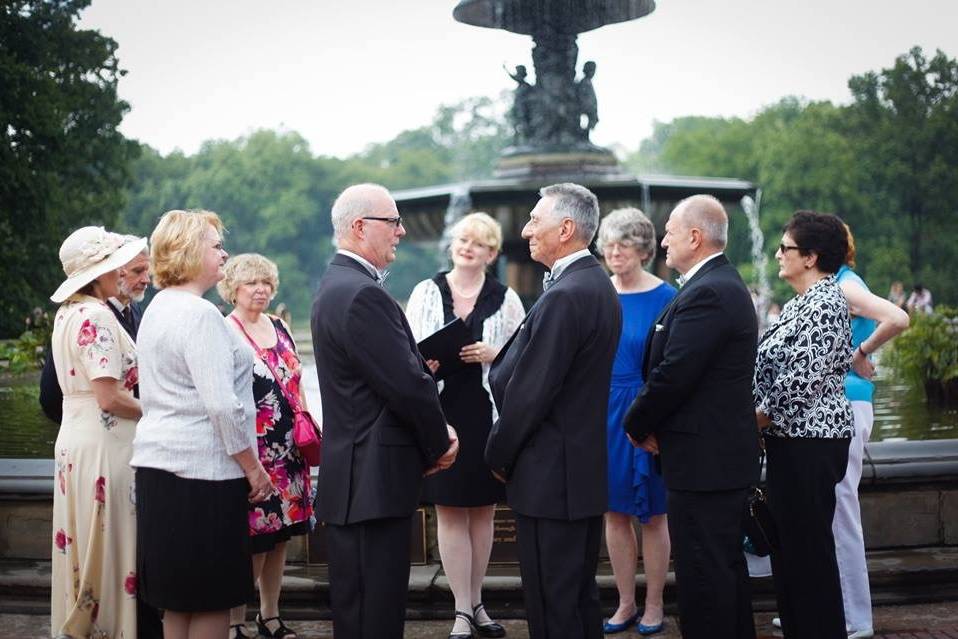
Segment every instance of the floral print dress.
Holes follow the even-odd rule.
[[[254,554],[268,551],[295,535],[309,533],[313,512],[309,466],[302,457],[293,440],[293,413],[279,384],[261,357],[267,357],[289,393],[299,397],[301,366],[292,338],[279,318],[271,317],[278,340],[272,348],[258,349],[261,355],[254,360],[253,381],[253,393],[256,406],[256,429],[259,458],[277,491],[270,499],[250,506],[249,519],[251,550]]]
[[[91,379],[114,378],[131,397],[137,381],[137,363],[134,343],[103,302],[94,297],[75,295],[62,304],[54,320],[52,352],[58,380],[63,392],[63,418],[55,445],[55,476],[53,516],[51,611],[51,634],[96,639],[134,639],[136,635],[136,579],[135,566],[136,528],[132,469],[129,465],[136,422],[101,410],[92,392]]]

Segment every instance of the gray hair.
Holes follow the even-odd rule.
[[[647,254],[642,261],[643,268],[654,259],[656,252],[656,232],[653,224],[649,219],[640,209],[632,207],[613,210],[601,222],[598,233],[598,242],[600,250],[604,250],[605,246],[616,243],[631,244],[641,253]]]
[[[588,189],[580,185],[572,183],[561,183],[543,187],[539,192],[540,197],[551,197],[556,199],[553,211],[553,216],[568,217],[575,221],[578,238],[587,245],[591,244],[596,232],[599,222],[599,207],[597,197]]]
[[[339,238],[344,237],[352,224],[357,219],[375,212],[375,201],[369,195],[374,192],[380,192],[389,197],[389,192],[385,187],[372,183],[365,183],[348,187],[338,195],[332,206],[331,213],[331,220],[334,231],[334,237]]]
[[[123,235],[124,243],[125,244],[138,241],[145,239],[134,235],[127,234]],[[148,241],[144,248],[141,252],[142,255],[149,257],[149,246]]]
[[[682,208],[682,222],[689,228],[697,228],[701,230],[705,241],[719,249],[723,249],[727,246],[728,230],[728,217],[724,207],[718,199],[710,195],[699,194],[691,196],[680,201],[676,208]]]

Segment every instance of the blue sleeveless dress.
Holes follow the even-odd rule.
[[[609,511],[636,516],[645,524],[651,516],[666,513],[666,489],[661,475],[655,470],[653,456],[644,450],[632,447],[622,427],[624,415],[644,384],[642,366],[646,338],[656,318],[677,293],[675,288],[664,282],[650,291],[618,294],[623,312],[622,332],[613,366],[608,408],[607,437]]]

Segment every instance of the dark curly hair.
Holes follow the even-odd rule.
[[[827,273],[836,273],[844,263],[849,249],[846,227],[841,219],[833,214],[804,210],[800,210],[795,212],[784,228],[784,232],[789,234],[800,249],[800,254],[806,256],[812,253],[817,255],[817,266],[820,271]]]

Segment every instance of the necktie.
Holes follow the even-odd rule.
[[[122,311],[121,313],[128,328],[131,330],[134,324],[132,306],[128,304]]]
[[[686,278],[684,276],[680,275],[676,278],[677,285],[678,283],[679,288],[682,288],[686,282]]]
[[[380,271],[382,272],[377,272],[376,281],[381,287],[384,287],[384,283],[389,274],[389,271]]]
[[[555,282],[556,278],[554,277],[552,271],[543,274],[543,283],[542,281],[543,291],[548,290]]]

